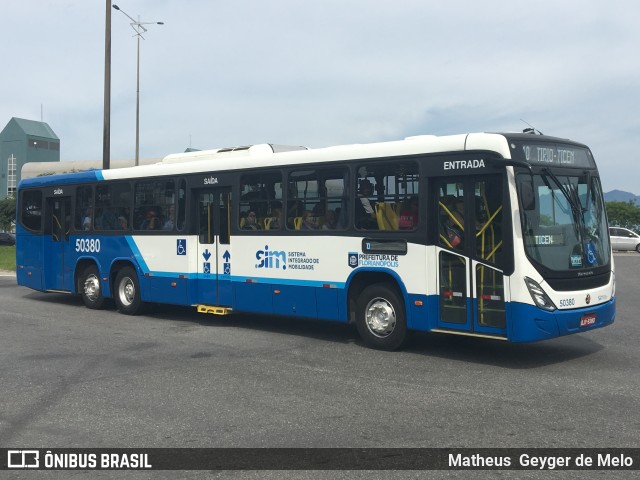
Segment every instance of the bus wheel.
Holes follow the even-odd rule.
[[[105,307],[105,299],[102,294],[99,272],[95,265],[90,265],[85,268],[78,282],[78,290],[84,303],[87,308],[99,310]]]
[[[357,315],[356,325],[359,333],[364,342],[371,347],[383,350],[394,350],[400,347],[406,338],[407,330],[403,302],[395,290],[385,283],[381,283],[367,286],[359,296],[356,303]]]
[[[142,312],[143,307],[143,303],[141,299],[139,282],[135,270],[130,267],[125,267],[120,269],[116,277],[114,287],[114,299],[119,312],[128,315],[136,315]]]

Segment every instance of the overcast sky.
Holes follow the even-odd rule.
[[[522,131],[525,119],[545,134],[570,138],[590,145],[599,164],[605,191],[620,189],[640,194],[640,159],[637,146],[640,133],[640,2],[633,0],[546,0],[527,1],[500,0],[374,0],[114,0],[124,11],[144,22],[164,21],[165,25],[151,25],[141,45],[140,157],[162,157],[191,147],[201,149],[264,143],[277,143],[313,147],[392,140],[420,134],[441,135],[485,131]],[[0,0],[0,131],[13,116],[47,122],[61,139],[61,160],[102,159],[105,0]],[[133,158],[135,149],[136,41],[128,19],[120,12],[112,10],[112,74],[111,159]]]

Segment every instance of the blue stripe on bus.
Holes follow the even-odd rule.
[[[226,278],[233,282],[248,283],[256,283],[276,285],[304,286],[307,287],[319,287],[343,289],[346,284],[345,282],[325,281],[302,280],[298,279],[263,278],[259,277],[235,276],[229,276]],[[324,287],[329,285],[332,287]]]
[[[21,180],[19,188],[38,187],[49,185],[62,185],[72,183],[79,183],[92,182],[104,180],[101,170],[90,170],[86,171],[66,174],[59,174],[30,178]]]
[[[239,283],[248,283],[278,285],[301,286],[308,287],[329,288],[344,289],[346,284],[345,282],[327,281],[319,281],[292,279],[285,279],[261,277],[235,276],[219,274],[218,280],[229,281]],[[170,272],[162,271],[151,271],[146,264],[141,263],[140,267],[144,273],[154,277],[171,278],[176,278],[181,277],[190,280],[203,279],[216,280],[216,274],[211,274],[207,277],[199,276],[204,274],[198,273]],[[137,262],[143,262],[139,252],[131,239],[130,245]]]
[[[151,273],[145,261],[143,256],[140,251],[132,237],[130,235],[126,235],[125,238],[139,266],[143,273]]]

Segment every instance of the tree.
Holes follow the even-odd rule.
[[[607,214],[610,226],[611,225],[619,226],[627,228],[636,228],[640,223],[640,208],[632,201],[627,202],[617,201],[606,202]]]
[[[15,224],[16,216],[16,201],[15,197],[7,197],[7,198],[0,200],[0,230],[7,231],[11,230],[13,225]]]

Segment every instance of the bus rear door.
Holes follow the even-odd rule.
[[[65,196],[46,197],[45,220],[45,235],[43,239],[44,279],[44,290],[72,291],[73,271],[71,264],[71,257],[69,235],[71,224],[71,197]]]
[[[232,302],[232,294],[230,278],[231,267],[230,234],[231,188],[220,187],[197,190],[195,194],[198,216],[197,222],[198,234],[197,263],[198,267],[197,280],[197,303],[214,306],[230,306]]]

